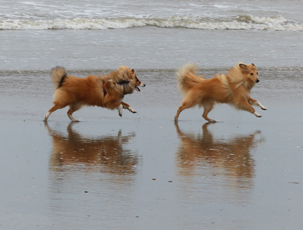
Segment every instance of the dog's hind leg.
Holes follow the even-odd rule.
[[[45,115],[43,121],[47,121],[49,116],[51,115],[51,112],[49,110]]]
[[[121,104],[122,104],[124,109],[128,109],[129,111],[133,113],[137,113],[137,111],[130,107],[131,106],[126,103],[122,101]]]
[[[79,120],[75,119],[72,115],[73,113],[81,108],[81,104],[77,103],[70,105],[70,107],[67,113],[67,114],[69,118],[72,122],[79,122]]]
[[[181,112],[185,109],[187,109],[185,107],[181,105],[178,109],[176,114],[174,118],[175,122],[179,121],[178,120],[178,118]]]
[[[176,123],[178,120],[178,118],[181,112],[186,109],[190,108],[196,105],[196,103],[191,101],[183,101],[181,105],[178,109],[176,114],[174,118]]]
[[[209,118],[208,119],[208,114],[213,108],[214,104],[210,103],[208,104],[203,104],[204,111],[203,112],[202,117],[206,120],[210,122],[215,122],[217,121]]]
[[[66,107],[66,105],[61,104],[54,102],[54,106],[46,113],[48,114],[45,114],[44,119],[44,121],[48,121],[47,120],[51,114],[52,113],[57,110]]]

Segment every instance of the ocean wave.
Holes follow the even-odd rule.
[[[65,29],[82,30],[92,30],[115,29],[122,29],[136,27],[146,27],[151,26],[163,28],[182,28],[208,30],[260,30],[283,31],[303,31],[303,24],[285,18],[281,16],[263,17],[257,17],[249,15],[240,15],[235,17],[223,18],[209,18],[176,16],[165,18],[115,18],[93,19],[82,18],[68,19],[40,20],[0,20],[0,30],[61,30]]]

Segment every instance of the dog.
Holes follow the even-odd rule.
[[[112,109],[118,109],[120,117],[122,113],[123,108],[128,110],[133,113],[137,112],[128,105],[129,104],[123,102],[124,95],[133,93],[134,90],[140,91],[139,87],[145,87],[145,84],[138,79],[134,70],[124,66],[120,66],[118,69],[103,77],[90,75],[85,78],[79,78],[74,76],[68,75],[65,68],[57,66],[51,70],[51,78],[55,87],[54,98],[53,102],[54,106],[50,109],[44,117],[45,122],[53,112],[64,107],[69,106],[67,114],[72,122],[78,122],[72,115],[75,111],[79,110],[83,106],[97,106]]]
[[[229,104],[240,110],[244,110],[253,114],[257,117],[263,117],[251,106],[254,105],[259,106],[263,111],[268,109],[258,101],[250,97],[251,89],[259,82],[258,71],[254,64],[245,64],[240,62],[229,70],[228,74],[216,74],[212,79],[205,79],[201,76],[195,76],[199,68],[194,64],[185,64],[177,73],[178,86],[181,93],[184,93],[184,97],[174,119],[177,121],[180,114],[183,110],[193,107],[197,105],[204,108],[204,111],[202,117],[209,122],[217,122],[214,120],[209,118],[208,114],[213,108],[216,103],[224,103]]]

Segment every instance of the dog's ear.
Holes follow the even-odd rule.
[[[253,66],[255,66],[255,64],[253,63],[250,64]]]
[[[240,63],[239,66],[242,70],[247,71],[248,69],[246,64]]]
[[[134,73],[135,72],[134,69],[131,69],[131,72]]]

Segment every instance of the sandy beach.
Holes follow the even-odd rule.
[[[11,230],[81,230],[85,229],[138,230],[236,230],[301,229],[303,224],[302,171],[303,157],[303,79],[303,37],[303,1],[261,0],[248,1],[230,0],[221,1],[205,0],[178,1],[160,0],[146,1],[128,0],[68,0],[64,1],[48,0],[31,1],[15,0],[1,0],[0,9],[0,188],[0,229]],[[248,112],[238,111],[226,105],[217,105],[208,116],[220,122],[209,124],[202,118],[202,110],[198,108],[185,110],[181,113],[178,124],[173,120],[182,98],[177,88],[176,70],[188,63],[195,63],[206,79],[218,73],[225,73],[238,62],[254,63],[258,69],[260,81],[252,90],[252,98],[259,100],[268,110],[255,109],[264,117],[258,118]],[[43,122],[44,116],[52,106],[53,85],[50,78],[50,69],[56,66],[63,66],[71,76],[84,77],[89,74],[102,75],[117,69],[121,64],[135,69],[138,77],[147,86],[123,99],[139,113],[133,114],[125,110],[121,118],[116,111],[86,106],[72,115],[81,122],[71,123],[66,114],[67,108],[53,112],[47,123]]]
[[[0,225],[8,229],[80,229],[84,228],[97,229],[102,224],[103,228],[118,229],[201,229],[201,225],[208,229],[295,229],[301,226],[302,190],[302,109],[302,82],[299,74],[289,71],[274,72],[269,70],[260,70],[260,81],[253,91],[253,97],[259,100],[268,107],[268,111],[262,111],[263,118],[258,118],[246,112],[239,112],[226,105],[218,105],[209,115],[222,122],[211,124],[206,123],[201,116],[202,110],[197,109],[185,111],[181,114],[179,123],[175,124],[173,118],[181,100],[175,84],[166,84],[175,80],[174,71],[139,71],[138,76],[147,86],[141,90],[125,97],[125,101],[138,111],[138,115],[124,111],[123,118],[119,117],[117,112],[95,107],[91,108],[86,107],[74,114],[82,122],[71,124],[66,114],[67,109],[55,112],[49,119],[48,124],[42,121],[44,115],[51,105],[52,87],[48,73],[26,74],[13,74],[4,79],[6,84],[15,87],[3,88],[1,96],[1,176],[1,218]],[[285,81],[284,75],[298,76]],[[208,71],[207,75],[212,75],[214,71]],[[280,87],[280,80],[285,83]]]

